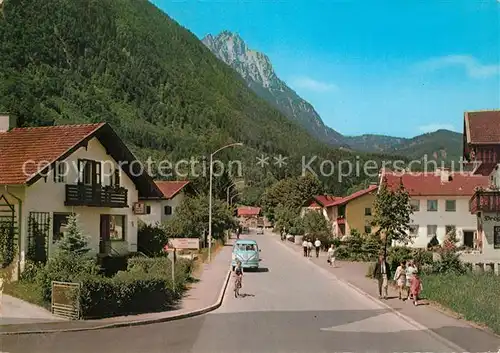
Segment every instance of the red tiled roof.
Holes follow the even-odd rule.
[[[261,210],[261,208],[257,207],[239,207],[237,210],[237,215],[240,216],[257,216],[260,214]]]
[[[493,110],[490,111],[465,112],[464,118],[465,120],[465,132],[468,143],[477,144],[500,144],[500,110]]]
[[[342,198],[330,195],[316,195],[318,196],[314,196],[314,200],[318,203],[324,207],[328,207],[332,205],[332,204]]]
[[[384,175],[388,187],[397,187],[402,179],[404,186],[411,196],[472,196],[474,193],[474,188],[478,186],[485,187],[489,186],[489,177],[485,176],[468,174],[451,174],[453,180],[444,182],[441,181],[441,176],[434,173],[422,173],[400,174],[388,173]]]
[[[0,184],[24,184],[33,176],[41,171],[47,164],[54,162],[89,136],[106,124],[100,123],[98,124],[72,125],[65,125],[45,127],[21,128],[15,128],[6,132],[0,132]],[[42,162],[41,169],[37,166]]]
[[[163,194],[166,199],[170,199],[177,195],[188,183],[189,185],[189,181],[155,181],[155,183]]]
[[[345,204],[355,199],[370,193],[378,189],[378,185],[370,185],[368,188],[358,191],[350,195],[340,199],[333,203],[332,206],[337,206]]]

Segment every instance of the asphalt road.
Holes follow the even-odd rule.
[[[167,323],[107,330],[43,335],[1,336],[0,352],[29,353],[44,352],[63,353],[92,352],[97,351],[109,353],[154,353],[158,352],[181,353],[281,353],[360,352],[453,352],[454,350],[429,335],[426,330],[420,330],[352,289],[335,280],[326,272],[282,245],[276,237],[264,236],[250,236],[257,240],[262,251],[261,271],[255,272],[245,272],[242,291],[244,296],[236,299],[229,285],[223,304],[218,310],[203,316]]]

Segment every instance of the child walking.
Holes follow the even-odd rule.
[[[410,290],[413,300],[414,305],[417,306],[418,304],[419,296],[423,288],[422,282],[420,277],[418,273],[414,273],[413,277],[411,280],[411,285]]]
[[[394,279],[397,283],[399,296],[399,300],[404,300],[408,296],[404,296],[405,287],[406,285],[406,272],[405,263],[403,260],[398,267],[396,271]]]

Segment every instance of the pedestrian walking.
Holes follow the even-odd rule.
[[[415,306],[418,306],[418,302],[420,294],[420,293],[423,289],[423,287],[422,282],[418,273],[415,273],[412,278],[411,281],[410,291],[412,296],[413,302]]]
[[[385,256],[381,253],[379,260],[375,266],[373,273],[373,277],[377,279],[378,281],[379,298],[387,299],[388,295],[388,278],[391,278],[390,271],[390,267],[386,260]]]
[[[411,260],[407,262],[406,269],[406,282],[407,294],[407,298],[408,300],[412,299],[412,296],[410,288],[411,286],[411,281],[414,276],[418,271],[417,267],[414,264],[413,260]]]
[[[408,297],[406,293],[402,294],[405,290],[406,286],[406,268],[405,263],[403,260],[397,268],[395,274],[394,279],[396,282],[398,289],[399,300],[404,300]]]
[[[321,242],[317,237],[314,244],[316,253],[316,258],[320,257],[319,256],[321,246]]]
[[[331,265],[329,266],[335,267],[335,254],[336,250],[333,243],[330,247],[328,250],[328,258],[327,262]]]
[[[308,243],[307,239],[304,238],[304,240],[302,244],[303,249],[303,253],[304,257],[307,257],[308,255]]]
[[[308,257],[309,257],[313,256],[311,254],[313,246],[313,244],[310,239],[308,242]]]

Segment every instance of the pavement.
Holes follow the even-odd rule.
[[[293,246],[282,243],[279,238],[269,233],[262,237],[243,236],[256,239],[261,250],[262,263],[259,271],[245,271],[241,298],[235,298],[230,286],[226,291],[222,305],[217,309],[204,315],[180,320],[149,325],[90,331],[57,333],[41,335],[2,336],[2,350],[6,352],[52,352],[56,353],[102,351],[109,353],[137,352],[202,353],[261,353],[386,352],[485,352],[484,345],[470,350],[438,336],[434,331],[438,328],[429,329],[397,313],[386,305],[353,288],[333,273],[333,269],[326,269],[311,260],[302,258]],[[455,323],[449,327],[443,326],[442,330],[458,330],[457,335],[469,335],[477,329],[459,326]],[[492,346],[491,352],[497,352],[499,347]]]
[[[31,304],[9,295],[3,294],[2,297],[2,302],[0,314],[0,327],[3,325],[37,324],[47,322],[56,322],[67,321],[64,319],[56,316],[44,308]]]
[[[198,281],[192,285],[176,310],[161,312],[115,317],[96,320],[77,320],[71,321],[59,319],[44,309],[11,297],[16,300],[17,306],[8,305],[9,309],[5,316],[0,319],[0,338],[3,344],[3,335],[47,333],[59,331],[76,331],[93,330],[154,323],[175,320],[202,314],[215,309],[222,303],[222,292],[225,288],[228,278],[231,260],[232,240],[213,257],[211,262],[203,264],[203,268],[198,277]],[[19,318],[19,311],[23,311],[23,318]],[[42,311],[45,316],[41,316]]]

